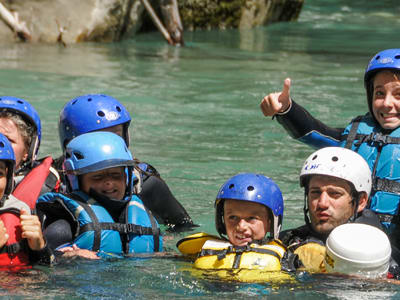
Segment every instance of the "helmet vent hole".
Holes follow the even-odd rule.
[[[230,184],[229,186],[229,190],[230,189],[234,188],[234,184]]]
[[[397,59],[400,59],[400,55],[397,55],[393,58]]]
[[[319,155],[315,155],[312,159],[313,160],[315,160],[318,156]]]
[[[84,157],[81,153],[75,152],[73,154],[77,160],[80,160],[84,158]]]
[[[79,100],[75,100],[72,102],[72,106],[73,105]]]
[[[116,106],[116,110],[119,112],[121,112],[121,108],[118,106]]]
[[[0,148],[4,148],[5,146],[6,145],[2,142],[0,142]]]
[[[249,191],[253,191],[254,189],[254,187],[252,186],[248,186],[247,189]]]
[[[97,114],[98,116],[103,117],[105,116],[105,113],[102,111],[98,111]]]
[[[90,102],[92,101],[92,98],[88,98],[87,101]]]
[[[24,102],[20,100],[18,100],[16,101],[20,104],[24,104]]]
[[[332,158],[332,162],[333,161],[335,162],[339,160],[337,156],[333,156]]]
[[[374,59],[379,60],[380,59],[380,55],[379,55]]]

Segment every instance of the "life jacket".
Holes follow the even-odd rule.
[[[12,195],[10,195],[5,201],[4,205],[0,209],[0,218],[3,222],[9,236],[7,243],[0,250],[0,269],[7,268],[20,269],[29,268],[28,246],[26,240],[21,237],[22,232],[20,224],[20,212],[22,209],[30,213],[30,209],[27,204],[19,200]]]
[[[234,246],[227,241],[219,240],[207,240],[203,246],[202,249],[194,263],[194,267],[201,269],[254,269],[268,271],[281,271],[281,261],[286,251],[285,247],[279,241],[275,240],[263,245],[259,245],[254,243],[246,246]]]
[[[122,254],[135,253],[145,253],[162,251],[162,240],[158,224],[150,212],[144,206],[141,200],[136,196],[131,197],[124,209],[124,220],[120,223],[115,222],[110,214],[104,207],[84,193],[79,192],[75,192],[70,195],[66,195],[58,193],[48,193],[42,196],[38,200],[38,207],[46,212],[46,205],[60,204],[70,216],[75,224],[75,237],[73,243],[77,245],[79,248],[108,253]]]
[[[368,207],[377,214],[387,234],[393,231],[398,220],[400,197],[400,127],[394,130],[386,133],[373,119],[369,113],[365,115],[357,117],[347,126],[343,133],[343,140],[341,146],[348,148],[359,153],[367,162],[372,172],[372,189],[369,201]]]
[[[43,187],[49,179],[55,182],[52,185],[54,190],[53,191],[58,189],[60,184],[60,179],[57,171],[51,167],[53,160],[51,156],[45,158],[42,162],[25,175],[23,177],[18,183],[12,194],[17,198],[24,202],[28,204],[32,211],[35,207],[36,202],[39,195],[43,193]]]
[[[195,276],[199,276],[211,279],[245,282],[271,282],[269,283],[288,281],[293,282],[294,278],[288,272],[295,270],[295,261],[298,257],[293,255],[288,257],[289,253],[279,240],[272,240],[265,244],[261,245],[255,243],[242,247],[235,247],[227,241],[206,233],[201,232],[193,234],[178,241],[177,246],[180,252],[185,255],[194,258],[194,268],[188,270]]]

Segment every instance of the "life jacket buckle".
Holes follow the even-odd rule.
[[[6,250],[9,255],[13,255],[19,252],[20,250],[20,245],[18,243],[14,243],[6,246]]]
[[[387,140],[388,136],[386,135],[382,135],[381,133],[377,133],[371,132],[373,133],[370,133],[368,140],[374,142],[372,143],[376,143],[380,146],[384,146],[383,145],[387,144]]]

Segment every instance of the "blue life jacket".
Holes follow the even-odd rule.
[[[399,214],[400,192],[400,128],[390,131],[385,132],[373,119],[370,114],[357,117],[347,126],[343,133],[343,139],[341,146],[351,149],[359,153],[367,162],[372,172],[372,189],[368,207],[377,214],[387,233],[391,233],[395,228],[397,221],[397,216],[394,220],[395,216]]]
[[[131,196],[124,209],[124,221],[120,223],[116,223],[106,209],[92,198],[82,192],[74,192],[69,195],[57,193],[48,193],[42,196],[38,200],[38,204],[43,205],[43,201],[50,205],[57,203],[61,205],[69,214],[76,224],[76,230],[74,242],[79,248],[102,252],[119,254],[138,253],[148,253],[162,251],[162,240],[159,227],[157,222],[152,215],[144,206],[141,200],[135,195]]]

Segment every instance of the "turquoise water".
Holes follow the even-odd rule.
[[[51,154],[57,156],[61,153],[57,133],[58,114],[65,102],[79,95],[89,93],[105,93],[120,99],[134,116],[131,128],[132,150],[138,158],[155,166],[165,179],[176,196],[203,231],[214,233],[213,203],[218,189],[227,178],[239,172],[258,172],[268,175],[278,183],[284,193],[285,203],[284,227],[289,228],[303,224],[302,206],[303,192],[298,184],[298,174],[304,159],[311,153],[311,149],[291,139],[275,121],[263,117],[259,109],[260,100],[267,93],[280,90],[285,77],[292,77],[292,97],[325,122],[333,126],[343,126],[354,116],[367,110],[362,80],[363,72],[369,58],[383,48],[400,47],[398,40],[399,12],[397,1],[369,1],[307,0],[298,22],[277,24],[248,30],[185,32],[186,47],[176,48],[166,45],[159,33],[140,35],[120,43],[108,44],[81,44],[68,46],[17,44],[0,46],[0,94],[26,97],[37,109],[43,121],[43,135],[40,156]],[[369,299],[396,298],[400,290],[397,285],[303,274],[299,274],[295,282],[276,284],[241,284],[216,281],[190,274],[190,263],[169,257],[134,260],[94,262],[78,260],[52,268],[37,268],[33,271],[21,274],[0,274],[0,295],[4,297],[57,298],[135,298],[176,299],[217,297],[222,298],[265,297],[269,299],[294,297],[301,299]],[[167,234],[166,247],[168,251],[176,251],[175,242],[189,233]]]

